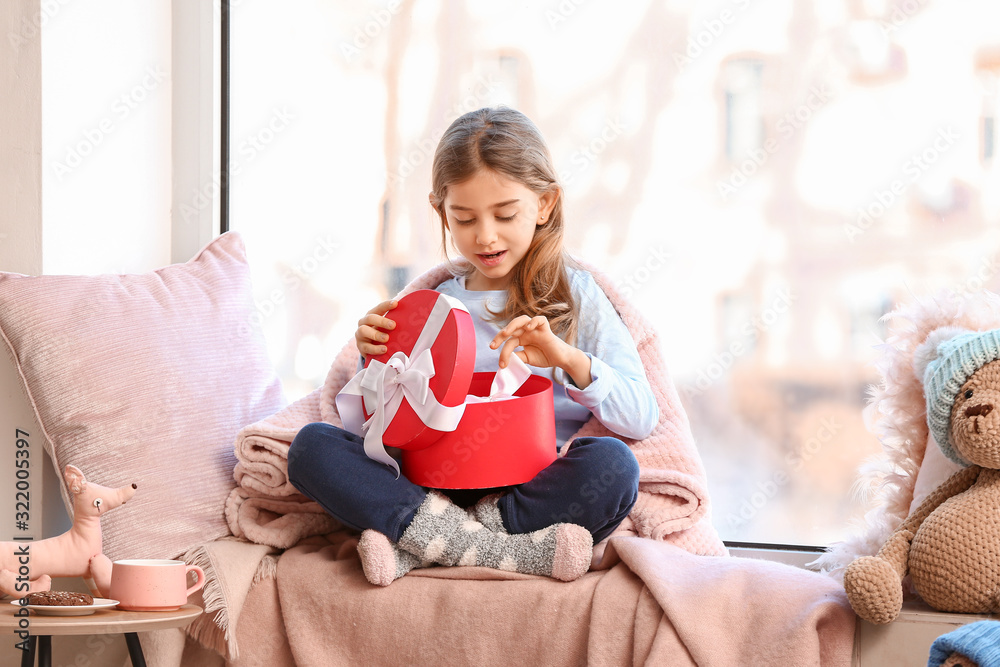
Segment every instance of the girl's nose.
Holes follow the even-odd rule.
[[[494,226],[487,222],[481,222],[477,228],[477,241],[480,245],[487,246],[494,242],[496,239],[496,234]]]

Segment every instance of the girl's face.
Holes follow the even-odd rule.
[[[466,289],[476,291],[505,289],[509,285],[511,271],[524,257],[532,241],[536,227],[546,223],[559,195],[558,190],[539,196],[523,185],[488,169],[481,169],[468,179],[448,187],[442,206],[446,224],[460,254],[473,264],[476,271],[466,279]]]

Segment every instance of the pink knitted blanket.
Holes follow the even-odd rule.
[[[726,550],[711,522],[706,476],[690,430],[689,423],[659,350],[656,331],[620,293],[608,277],[589,267],[598,285],[604,290],[633,337],[659,407],[660,421],[650,436],[642,440],[625,440],[636,456],[640,467],[639,496],[633,510],[614,535],[635,535],[666,541],[695,554],[726,555]],[[235,447],[237,463],[234,473],[237,483],[226,504],[226,517],[234,535],[282,549],[291,547],[305,537],[329,533],[339,525],[315,503],[308,500],[293,488],[287,477],[287,448],[302,425],[319,420],[342,426],[335,404],[336,395],[356,372],[358,352],[353,338],[335,359],[322,387],[272,416],[240,430]],[[398,296],[420,289],[434,288],[452,275],[443,263],[414,279]],[[593,417],[572,437],[612,435],[619,438]]]
[[[591,572],[570,583],[479,567],[429,568],[416,570],[386,588],[373,587],[364,577],[355,549],[357,540],[343,532],[307,539],[279,557],[275,578],[261,583],[249,596],[236,630],[241,651],[239,664],[355,666],[359,664],[609,666],[631,665],[696,666],[785,666],[846,667],[851,664],[855,618],[841,586],[832,578],[762,559],[697,557],[666,543],[634,537],[611,538],[608,549],[608,569]]]

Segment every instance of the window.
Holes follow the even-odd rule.
[[[977,58],[977,71],[981,88],[982,102],[981,155],[983,163],[989,165],[995,159],[1000,143],[997,124],[1000,116],[1000,52],[993,50],[981,52]]]
[[[983,147],[982,154],[984,162],[991,162],[996,152],[996,146],[997,142],[996,135],[996,115],[987,115],[983,117]]]
[[[725,63],[723,67],[725,110],[725,151],[727,159],[731,161],[745,158],[761,148],[764,142],[761,103],[761,91],[763,63],[758,59],[740,58]]]
[[[318,0],[288,3],[241,2],[232,9],[232,228],[245,234],[254,272],[258,318],[292,399],[316,388],[362,313],[442,258],[440,231],[427,201],[431,157],[438,138],[457,115],[488,104],[513,104],[535,120],[550,144],[565,189],[569,249],[609,273],[656,326],[707,468],[715,523],[726,540],[821,545],[843,537],[865,508],[850,492],[859,464],[880,448],[861,420],[885,311],[918,295],[1000,286],[994,259],[1000,249],[1000,211],[984,161],[996,147],[971,150],[980,137],[993,136],[996,103],[985,112],[969,93],[981,73],[973,55],[995,43],[1000,6],[985,0],[969,3],[817,2],[715,5],[687,2],[518,4],[436,0],[350,2]]]

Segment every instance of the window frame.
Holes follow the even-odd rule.
[[[228,231],[228,222],[220,224],[220,214],[228,204],[228,99],[223,107],[222,85],[228,85],[228,78],[218,65],[223,60],[228,61],[228,45],[221,41],[226,33],[217,2],[174,2],[172,6],[171,105],[172,115],[171,162],[172,199],[170,260],[176,264],[187,261],[219,233]],[[228,14],[229,0],[218,0]]]

